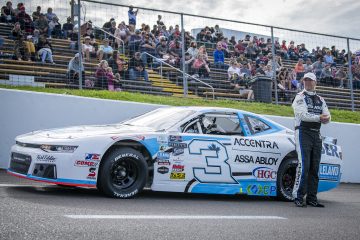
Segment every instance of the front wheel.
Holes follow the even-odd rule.
[[[147,163],[141,153],[131,148],[119,148],[112,151],[103,161],[99,170],[99,177],[97,186],[99,190],[109,197],[120,198],[130,198],[136,196],[144,187],[146,183],[147,178],[148,168]]]
[[[298,164],[298,160],[293,158],[289,158],[289,159],[284,160],[280,166],[277,175],[277,195],[280,200],[287,201],[293,201],[294,197],[293,199],[292,193],[294,185],[296,173],[296,169]]]

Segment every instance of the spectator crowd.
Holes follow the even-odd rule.
[[[136,19],[139,10],[130,6],[128,12],[128,25],[123,20],[118,24],[113,17],[103,24],[101,29],[94,27],[90,21],[79,27],[72,24],[70,16],[63,25],[52,8],[48,8],[46,13],[42,13],[41,6],[38,6],[31,16],[27,13],[25,3],[19,3],[14,9],[10,0],[1,9],[1,22],[14,25],[9,38],[15,41],[14,53],[13,58],[20,61],[38,61],[54,64],[51,38],[66,39],[70,40],[69,49],[78,49],[78,30],[81,36],[82,59],[86,62],[94,61],[98,63],[95,73],[96,81],[85,82],[86,86],[106,88],[112,91],[121,90],[121,79],[128,79],[133,80],[142,79],[149,81],[147,68],[156,68],[161,64],[182,68],[195,79],[199,78],[205,81],[218,72],[227,72],[227,79],[234,88],[239,90],[240,94],[249,99],[253,98],[251,87],[247,84],[250,79],[256,76],[264,76],[277,79],[277,87],[283,91],[299,90],[301,86],[301,80],[305,73],[314,72],[322,84],[341,88],[348,87],[348,74],[347,69],[348,53],[333,46],[329,48],[324,47],[308,50],[304,43],[298,44],[291,40],[288,46],[285,40],[274,42],[274,47],[271,39],[248,34],[242,39],[237,39],[233,36],[229,39],[225,36],[219,25],[203,28],[194,38],[189,32],[185,32],[182,40],[181,31],[178,25],[167,27],[161,14],[152,27],[144,23],[138,25]],[[70,61],[68,67],[68,77],[70,82],[78,81],[80,74],[85,80],[85,72],[84,65],[79,62],[80,55],[77,53]],[[351,55],[352,63],[353,86],[360,89],[360,52]],[[296,61],[295,67],[288,67],[284,65],[283,60],[291,60]],[[130,56],[128,60],[122,58],[122,53]],[[208,53],[208,49],[213,49],[213,53]],[[185,53],[181,50],[184,44]]]

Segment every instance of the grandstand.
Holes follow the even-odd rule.
[[[52,38],[51,42],[53,49],[53,55],[55,64],[45,64],[35,61],[21,61],[13,59],[15,41],[9,37],[13,28],[13,24],[0,23],[0,34],[4,39],[4,44],[0,50],[2,53],[0,61],[1,66],[0,71],[0,77],[1,83],[19,85],[27,84],[36,86],[62,88],[79,88],[78,84],[69,81],[67,77],[67,70],[69,62],[78,51],[70,48],[70,39],[64,39]],[[149,81],[145,81],[140,78],[131,81],[126,73],[121,80],[121,91],[138,92],[148,94],[171,96],[181,97],[184,93],[183,86],[183,77],[182,73],[172,67],[164,65],[160,66],[151,65],[147,70],[149,75]],[[200,79],[214,88],[216,99],[229,99],[239,101],[249,101],[241,96],[238,89],[235,89],[228,78],[227,69],[222,69],[217,67],[213,64],[209,64],[210,70],[210,76]],[[317,92],[324,97],[327,103],[330,107],[342,109],[352,109],[351,102],[351,90],[348,88],[338,88],[319,84],[317,88]],[[194,79],[188,78],[188,97],[199,98],[211,98],[213,93],[211,88]],[[85,80],[96,81],[95,72],[99,61],[95,57],[84,63],[85,71]],[[290,89],[283,93],[279,92],[278,102],[282,104],[290,104],[292,97],[298,92]],[[354,110],[360,110],[360,90],[354,90]],[[293,70],[297,61],[283,58],[283,67]],[[213,63],[212,53],[215,46],[210,44],[206,44],[206,49],[209,54],[209,62]],[[129,48],[125,43],[125,52],[122,52],[121,57],[127,61],[131,58]],[[96,44],[101,44],[104,34],[100,33],[95,35]],[[231,58],[225,58],[225,63],[229,65]],[[339,68],[343,66],[339,64],[335,67]]]

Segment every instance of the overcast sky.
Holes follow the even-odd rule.
[[[305,30],[360,38],[360,0],[249,0],[245,1],[239,0],[178,0],[174,1],[168,0],[158,0],[154,1],[144,0],[125,0],[121,1],[117,0],[110,0],[113,2],[129,5],[139,6],[195,14],[224,18],[250,22]]]

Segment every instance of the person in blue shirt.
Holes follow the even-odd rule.
[[[132,4],[129,8],[128,14],[129,20],[129,25],[133,25],[136,26],[136,18],[138,11],[139,10],[134,11],[133,8]]]
[[[225,58],[223,50],[222,52],[222,47],[221,43],[217,43],[215,51],[213,53],[214,60],[214,64],[216,68],[226,69],[229,67],[226,63],[225,65]]]

